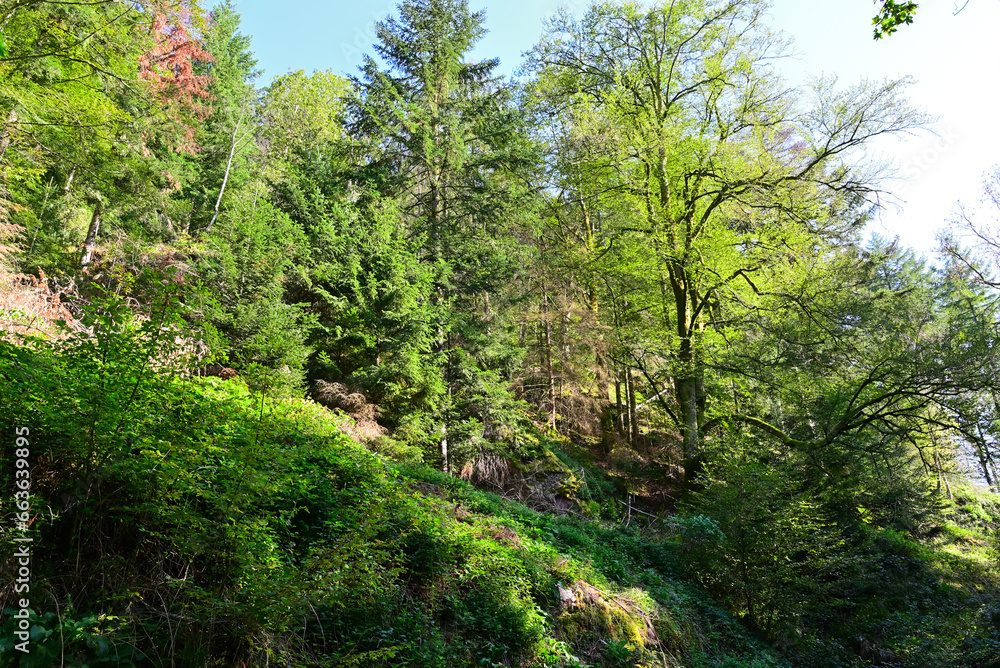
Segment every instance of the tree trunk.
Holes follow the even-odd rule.
[[[102,213],[100,205],[96,205],[93,212],[92,217],[83,246],[81,261],[81,267],[84,268],[88,266],[92,260],[93,256],[93,247],[96,242],[96,237],[99,231]]]
[[[543,293],[544,340],[545,360],[548,379],[548,390],[549,412],[548,424],[550,428],[555,429],[556,423],[556,395],[554,369],[552,355],[551,326],[549,318],[547,299],[547,294]]]
[[[232,134],[231,145],[223,180],[220,187],[220,191],[215,204],[213,216],[205,230],[206,233],[210,232],[212,227],[218,216],[222,198],[227,184],[237,144],[237,134],[245,112],[246,104],[244,104],[236,123]]]
[[[682,429],[684,465],[684,483],[686,487],[696,475],[700,459],[700,445],[698,379],[694,371],[693,353],[690,338],[683,338],[679,350],[679,358],[680,366],[684,371],[684,375],[675,379],[675,388],[681,413],[680,418]]]
[[[621,391],[622,387],[620,368],[616,362],[614,365],[615,383],[615,393],[617,425],[619,435],[624,436],[625,432],[625,416],[623,408],[622,395]]]
[[[985,436],[982,429],[978,428],[980,439],[976,439],[973,444],[981,469],[983,475],[989,488],[993,489],[995,480],[991,475],[989,459],[985,444]]]
[[[442,461],[442,468],[445,473],[450,473],[449,458],[447,431],[447,424],[442,422],[441,429],[440,450]]]
[[[947,494],[947,499],[952,500],[952,493],[946,473],[943,469],[939,454],[935,449],[934,456],[935,462],[939,475],[939,481],[943,480]]]
[[[626,371],[626,379],[629,401],[630,428],[629,437],[630,443],[634,448],[640,437],[638,423],[638,417],[636,407],[637,401],[636,401],[634,381],[632,369],[628,368]]]

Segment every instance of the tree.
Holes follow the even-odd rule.
[[[774,287],[719,365],[740,389],[740,413],[716,416],[705,427],[743,427],[782,444],[793,457],[802,458],[812,469],[806,479],[843,521],[854,521],[857,506],[867,507],[887,524],[905,524],[925,511],[920,476],[941,470],[933,455],[941,434],[969,432],[962,424],[972,415],[965,406],[969,396],[982,392],[992,381],[993,335],[970,328],[938,276],[912,253],[880,241],[866,249],[846,247],[832,250],[793,282]]]
[[[138,233],[145,227],[156,233],[148,212],[161,201],[172,180],[164,167],[176,151],[191,151],[192,122],[198,115],[206,81],[192,72],[195,59],[207,57],[192,34],[198,29],[198,8],[187,3],[54,3],[30,1],[16,3],[1,19],[7,39],[7,57],[0,59],[0,113],[5,123],[0,135],[8,189],[14,202],[23,206],[21,222],[33,239],[28,248],[28,265],[54,265],[53,270],[75,270],[91,261],[93,245],[108,226],[101,224],[112,215],[119,224]],[[67,228],[63,219],[86,216],[85,233]]]
[[[276,147],[295,156],[283,168],[274,186],[276,203],[297,224],[309,242],[288,285],[288,299],[307,304],[318,323],[309,340],[317,354],[310,360],[309,375],[315,380],[341,383],[363,392],[367,399],[379,406],[387,424],[397,426],[415,413],[433,409],[443,393],[437,366],[425,352],[432,347],[436,334],[430,310],[432,271],[419,262],[419,245],[400,228],[393,200],[369,195],[354,202],[344,185],[342,156],[334,142],[317,143],[307,132],[300,143],[283,132],[280,120],[274,128],[281,142]],[[324,116],[324,110],[310,109],[304,113]]]
[[[1000,314],[996,311],[1000,305],[997,290],[1000,286],[1000,234],[998,220],[1000,209],[1000,169],[995,168],[983,178],[980,207],[960,205],[958,213],[950,222],[949,229],[940,236],[941,252],[948,261],[945,270],[950,301],[950,313],[965,338],[991,341],[996,337]],[[993,488],[1000,487],[998,464],[1000,456],[997,440],[1000,435],[1000,386],[992,380],[982,392],[968,394],[954,412],[963,427],[960,438],[974,453],[984,480]],[[990,354],[987,358],[989,377],[995,379],[1000,368],[1000,361]]]
[[[410,0],[399,5],[400,19],[390,18],[376,25],[376,52],[390,69],[382,70],[374,59],[366,56],[360,77],[353,80],[360,93],[352,107],[352,130],[371,157],[358,177],[384,179],[381,192],[396,197],[410,234],[423,238],[421,257],[433,270],[433,317],[437,330],[434,354],[448,392],[438,408],[441,464],[447,471],[454,467],[448,443],[448,422],[475,420],[492,421],[488,404],[503,393],[496,387],[518,359],[517,349],[504,340],[501,318],[506,287],[519,265],[517,244],[504,234],[525,198],[513,172],[529,162],[530,155],[518,131],[518,119],[510,101],[510,91],[492,74],[498,61],[468,62],[465,56],[483,34],[484,12],[471,13],[465,0]]]
[[[207,90],[209,96],[208,113],[195,138],[199,148],[196,164],[196,173],[183,191],[183,198],[192,204],[195,228],[209,231],[217,219],[227,190],[238,186],[235,175],[246,168],[243,164],[256,152],[254,120],[257,94],[253,83],[258,74],[250,47],[250,38],[239,32],[240,16],[228,0],[225,4],[217,4],[211,12],[209,26],[204,35],[204,47],[213,58],[199,65],[197,71],[210,78]]]
[[[306,342],[315,318],[302,305],[286,301],[286,287],[298,261],[308,253],[305,236],[288,216],[265,199],[256,199],[253,192],[242,191],[234,199],[232,207],[205,239],[206,250],[196,258],[197,275],[204,283],[190,299],[197,305],[197,314],[223,336],[226,362],[243,373],[257,390],[299,391],[304,375],[304,367],[311,351]]]
[[[874,39],[878,40],[894,33],[900,25],[912,23],[918,4],[912,1],[900,2],[893,0],[880,0],[882,5],[877,14],[871,21],[874,26]]]
[[[345,101],[352,88],[346,78],[328,71],[307,75],[300,70],[275,77],[266,91],[261,110],[262,118],[261,137],[266,149],[266,159],[272,171],[281,172],[281,162],[293,163],[309,160],[318,153],[331,155],[330,148],[335,148],[343,138],[346,121]],[[347,151],[340,148],[340,167],[346,167]]]
[[[597,117],[590,127],[603,127],[603,158],[593,167],[599,174],[600,206],[621,213],[604,263],[609,295],[618,320],[628,327],[616,329],[620,345],[682,435],[686,471],[691,475],[698,467],[702,438],[711,413],[707,368],[717,346],[725,347],[726,328],[766,285],[792,269],[799,258],[812,257],[819,239],[845,237],[860,224],[860,218],[837,215],[875,192],[876,168],[848,162],[854,153],[877,135],[906,132],[921,121],[901,99],[905,81],[860,84],[847,91],[836,91],[833,80],[814,83],[812,110],[797,113],[795,93],[783,88],[767,64],[782,45],[761,26],[764,4],[743,0],[711,3],[677,2],[646,9],[634,4],[595,6],[578,22],[565,13],[558,16],[530,57],[541,91],[553,109],[573,108],[578,118]],[[664,395],[672,389],[674,405]]]

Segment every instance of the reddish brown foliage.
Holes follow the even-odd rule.
[[[62,300],[65,291],[52,289],[44,275],[40,278],[22,274],[14,274],[0,270],[0,336],[25,335],[51,338],[63,336],[66,331],[58,324],[62,322],[72,327],[78,324]]]
[[[207,90],[211,77],[194,73],[195,64],[213,61],[214,57],[202,48],[201,40],[192,34],[198,21],[189,4],[183,2],[179,4],[164,5],[157,9],[150,28],[155,44],[152,50],[140,58],[139,73],[141,78],[151,82],[158,98],[166,108],[173,108],[175,120],[179,120],[181,138],[174,147],[178,152],[194,153],[198,150],[194,140],[194,125],[181,119],[187,117],[204,119],[210,111],[203,103],[211,97]]]
[[[0,208],[0,269],[5,263],[10,263],[14,254],[18,249],[16,244],[12,243],[19,233],[23,230],[20,226],[3,222],[3,210]]]
[[[347,387],[340,383],[317,380],[315,395],[319,402],[329,407],[338,409],[344,412],[348,419],[346,423],[341,425],[344,432],[358,442],[370,442],[387,433],[386,429],[377,423],[377,418],[380,412],[378,406],[369,402],[365,396],[359,392],[351,392]]]

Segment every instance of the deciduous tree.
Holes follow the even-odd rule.
[[[683,437],[686,470],[696,470],[704,427],[711,412],[706,369],[715,347],[725,344],[723,324],[742,308],[743,295],[752,295],[810,251],[819,238],[846,235],[858,220],[834,215],[851,198],[863,198],[876,192],[873,170],[856,161],[857,151],[876,136],[907,131],[920,122],[901,97],[906,81],[866,82],[847,90],[837,90],[833,81],[817,81],[811,99],[801,100],[782,84],[768,64],[783,45],[762,26],[764,4],[745,0],[706,3],[676,2],[645,8],[634,4],[594,6],[579,22],[565,13],[558,16],[530,59],[553,108],[577,107],[599,117],[606,129],[600,193],[606,205],[623,212],[606,265],[624,318],[637,324],[621,341]],[[662,392],[669,382],[676,402],[672,407]]]

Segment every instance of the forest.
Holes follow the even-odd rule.
[[[352,75],[291,70],[265,82],[232,0],[210,7],[195,0],[5,0],[0,12],[0,667],[191,666],[630,668],[1000,668],[1000,171],[984,176],[983,196],[996,214],[953,219],[932,258],[870,232],[887,170],[870,149],[877,141],[927,128],[931,119],[907,100],[907,78],[788,85],[773,64],[789,45],[771,26],[765,0],[605,1],[552,17],[512,77],[498,75],[499,60],[471,58],[490,22],[464,0],[404,0],[375,27],[376,41]],[[874,21],[877,39],[920,17],[915,4],[887,1]]]

